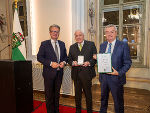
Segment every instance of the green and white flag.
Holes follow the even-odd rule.
[[[18,61],[21,60],[26,60],[26,50],[25,41],[21,27],[17,11],[17,9],[15,9],[14,16],[13,25],[13,29],[12,44],[12,60]]]

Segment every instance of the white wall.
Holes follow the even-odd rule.
[[[72,43],[72,17],[71,10],[72,12],[71,0],[29,0],[30,4],[30,12],[31,30],[32,48],[32,55],[36,55],[38,51],[41,41],[47,40],[50,39],[49,32],[48,27],[53,24],[58,24],[61,28],[59,39],[65,42],[66,44],[67,50]]]
[[[56,24],[60,25],[61,28],[60,35],[59,39],[65,42],[67,50],[67,54],[68,53],[70,45],[75,42],[74,39],[74,31],[78,29],[80,29],[85,32],[86,27],[85,23],[86,19],[85,8],[85,4],[86,0],[26,0],[28,28],[28,37],[26,41],[27,43],[27,55],[28,60],[36,61],[36,57],[41,41],[43,41],[49,39],[50,39],[49,33],[48,29],[51,24]]]

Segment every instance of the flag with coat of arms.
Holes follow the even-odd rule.
[[[25,60],[26,60],[26,51],[25,38],[24,38],[20,23],[17,11],[17,9],[16,7],[14,14],[13,27],[12,42],[12,60],[16,61]]]

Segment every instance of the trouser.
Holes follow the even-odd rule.
[[[91,93],[92,80],[88,73],[86,75],[85,71],[84,74],[82,71],[78,73],[76,80],[74,80],[75,90],[75,97],[76,109],[76,113],[81,113],[81,105],[82,93],[82,89],[85,95],[86,101],[87,113],[92,113],[92,91]]]
[[[46,103],[47,113],[59,113],[59,104],[60,90],[62,82],[62,75],[60,75],[60,71],[57,71],[56,76],[54,79],[48,78],[44,78],[45,91],[45,95]]]
[[[109,96],[109,94],[110,90],[114,101],[114,103],[115,113],[124,113],[124,100],[123,96],[124,94],[124,90],[123,85],[120,84],[118,78],[118,76],[110,75],[107,75],[103,76],[103,78],[101,82],[101,104],[100,113],[107,113],[108,102]]]

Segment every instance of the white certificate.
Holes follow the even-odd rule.
[[[111,59],[111,54],[97,54],[98,70],[98,72],[101,73],[107,73],[112,72],[112,68]]]
[[[83,65],[84,61],[84,56],[78,56],[78,65]]]

